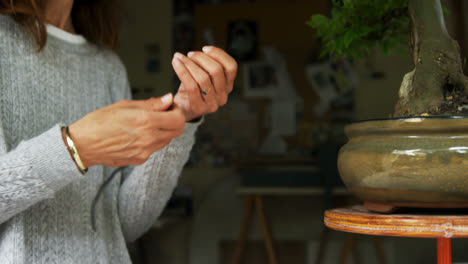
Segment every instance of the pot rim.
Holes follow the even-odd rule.
[[[378,119],[359,121],[346,125],[344,129],[347,136],[349,138],[360,135],[391,135],[424,134],[428,135],[433,134],[459,134],[468,135],[468,116],[423,116],[419,117],[397,118]]]
[[[353,121],[352,124],[356,124],[369,122],[380,121],[406,121],[414,119],[429,119],[427,120],[433,119],[431,120],[438,119],[452,119],[450,120],[457,119],[468,119],[468,115],[464,116],[460,115],[455,115],[457,116],[422,116],[406,117],[386,118],[367,119],[363,120]]]

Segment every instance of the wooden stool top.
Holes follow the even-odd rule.
[[[382,214],[370,212],[362,206],[354,206],[346,208],[339,208],[326,211],[324,219],[325,225],[330,228],[340,231],[372,235],[408,237],[445,238],[453,238],[468,237],[468,212],[466,215],[462,214],[455,215],[449,214],[450,210],[435,214],[431,212],[418,214]]]

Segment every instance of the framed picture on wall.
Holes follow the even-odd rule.
[[[230,55],[234,57],[237,61],[241,62],[252,61],[256,59],[257,54],[257,25],[256,21],[244,20],[236,20],[228,22],[228,48],[227,50]]]
[[[244,96],[247,98],[271,98],[277,94],[278,90],[278,83],[275,68],[271,64],[264,62],[260,62],[259,61],[255,62],[245,63],[243,67],[244,79]]]

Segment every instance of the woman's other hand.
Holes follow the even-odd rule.
[[[84,165],[88,167],[99,164],[114,167],[119,167],[129,165],[139,165],[145,162],[151,154],[169,144],[172,139],[181,135],[185,124],[185,117],[181,110],[177,109],[168,110],[173,103],[173,94],[168,94],[162,97],[145,100],[123,100],[95,111],[69,126],[70,135],[75,144]]]
[[[208,46],[203,48],[203,52],[189,52],[186,57],[180,53],[175,53],[172,63],[174,69],[181,82],[178,93],[175,97],[174,102],[183,112],[187,122],[206,114],[216,112],[219,107],[227,103],[229,93],[233,90],[234,81],[236,77],[238,65],[234,59],[224,51],[216,47]]]

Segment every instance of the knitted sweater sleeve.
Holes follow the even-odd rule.
[[[70,156],[63,141],[60,130],[60,125],[58,124],[41,134],[31,139],[23,141],[14,149],[8,152],[6,146],[1,127],[1,119],[0,121],[0,223],[5,222],[17,214],[27,209],[38,202],[46,199],[53,198],[56,192],[70,183],[83,177],[79,172],[76,166]]]
[[[185,128],[184,133],[179,137],[173,140],[168,146],[152,155],[143,165],[137,166],[133,169],[131,173],[122,183],[119,195],[119,211],[120,219],[124,235],[128,242],[134,241],[151,227],[163,210],[175,187],[179,176],[184,165],[188,159],[190,150],[194,142],[194,135],[197,125],[195,124],[188,124]]]
[[[120,221],[125,238],[129,242],[134,241],[151,227],[161,213],[170,197],[177,183],[180,174],[188,158],[195,139],[194,135],[201,122],[196,123],[187,123],[181,136],[172,140],[170,144],[164,148],[152,154],[148,160],[142,165],[133,167],[130,174],[126,176],[120,188],[118,201],[119,215]],[[124,86],[117,84],[114,88],[114,99],[118,100],[131,98],[130,90],[126,76],[125,69],[119,83]]]

